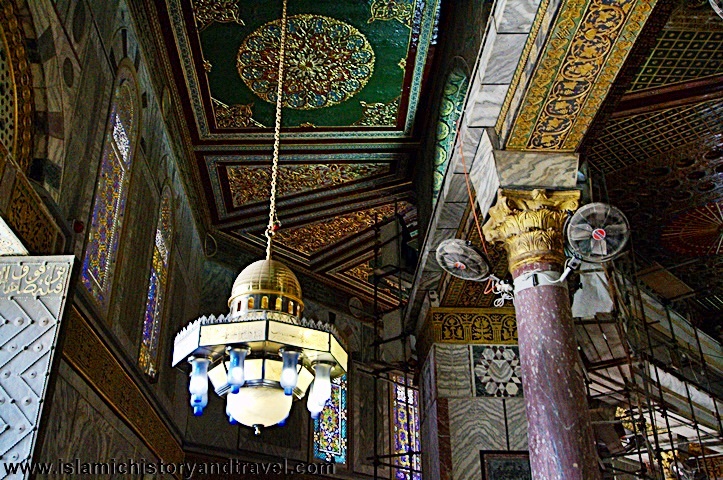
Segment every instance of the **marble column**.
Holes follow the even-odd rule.
[[[490,211],[490,218],[483,228],[486,239],[491,242],[503,242],[508,253],[509,267],[517,286],[514,300],[518,326],[518,340],[527,417],[530,460],[533,480],[597,480],[601,478],[579,356],[577,352],[567,286],[565,282],[550,284],[539,274],[536,282],[523,280],[531,277],[531,272],[537,271],[554,280],[562,271],[565,259],[563,249],[563,225],[568,213],[578,208],[579,191],[511,190],[500,190],[496,204]]]

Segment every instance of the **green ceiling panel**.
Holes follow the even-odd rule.
[[[286,56],[286,67],[293,73],[284,81],[287,86],[297,80],[300,87],[305,82],[310,90],[327,90],[331,93],[318,100],[322,107],[302,109],[284,108],[283,126],[351,126],[355,124],[389,126],[389,115],[380,115],[378,119],[364,119],[364,113],[379,109],[365,109],[363,104],[386,104],[388,108],[396,108],[405,89],[405,68],[414,68],[421,75],[421,69],[415,63],[417,46],[415,38],[421,26],[423,0],[371,1],[348,0],[319,2],[288,2],[289,23],[288,44],[290,52]],[[274,105],[253,92],[239,74],[238,60],[240,46],[254,52],[262,67],[245,71],[275,74],[272,67],[277,58],[278,31],[265,24],[279,20],[281,3],[258,0],[245,2],[239,12],[241,22],[213,22],[199,32],[204,60],[211,64],[207,75],[212,97],[227,105],[252,105],[252,119],[264,126],[272,126],[274,122]],[[306,78],[298,79],[299,67],[310,69]],[[269,86],[271,100],[275,99],[275,82]],[[299,95],[308,95],[308,91],[302,90]],[[302,104],[308,107],[309,103],[302,99]],[[372,67],[367,72],[360,68]],[[427,29],[432,24],[425,21]],[[425,39],[432,33],[426,32]]]

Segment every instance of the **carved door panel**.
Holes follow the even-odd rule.
[[[67,293],[74,256],[6,256],[0,258],[0,464],[30,463],[37,438],[37,429],[48,383],[48,372],[51,367],[58,336],[59,327],[66,301]],[[26,478],[28,474],[16,473],[6,478]],[[0,476],[6,473],[4,468]]]

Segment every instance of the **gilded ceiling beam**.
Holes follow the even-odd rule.
[[[507,150],[558,151],[572,152],[576,151],[649,17],[657,0],[617,0],[610,2],[599,0],[565,0],[560,7],[557,18],[546,40],[546,44],[528,84],[519,86],[527,89],[509,131],[504,131],[504,118],[500,117],[496,126]],[[527,62],[524,57],[517,68],[522,69]],[[514,91],[509,91],[507,101],[514,95]]]

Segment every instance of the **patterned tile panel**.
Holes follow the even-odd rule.
[[[473,351],[475,386],[475,392],[477,397],[517,397],[523,395],[521,380],[521,371],[518,346],[489,345],[487,346],[473,346]]]

